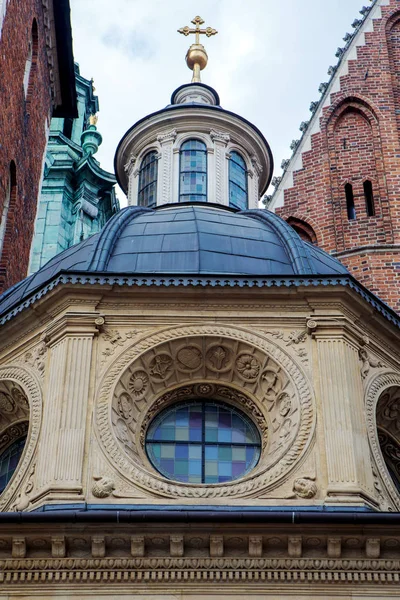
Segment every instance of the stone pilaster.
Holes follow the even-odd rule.
[[[215,163],[214,174],[214,199],[210,201],[225,205],[229,205],[228,188],[227,181],[228,183],[228,164],[226,148],[230,140],[229,134],[213,130],[210,130],[210,136],[215,145],[214,158]]]
[[[85,442],[93,339],[97,332],[95,320],[98,315],[69,314],[57,321],[47,334],[47,341],[50,356],[48,381],[44,401],[45,406],[43,426],[39,450],[36,474],[37,479],[36,484],[40,497],[51,495],[51,499],[70,499],[82,497]]]
[[[158,174],[157,205],[178,201],[178,197],[173,188],[173,176],[174,172],[173,165],[173,145],[177,135],[177,130],[172,130],[166,133],[158,135],[157,140],[161,146],[160,158]]]
[[[326,503],[355,504],[373,503],[373,481],[364,405],[364,398],[357,344],[339,327],[328,326],[322,328],[318,326],[313,335],[316,340],[319,366],[320,398],[326,454],[327,474],[327,494]]]

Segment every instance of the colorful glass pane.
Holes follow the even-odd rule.
[[[252,421],[242,412],[228,405],[212,401],[195,401],[175,405],[161,412],[150,425],[146,439],[146,449],[149,460],[160,473],[169,479],[189,483],[217,484],[234,480],[242,477],[257,465],[260,455],[260,435]]]
[[[207,149],[205,144],[198,140],[189,140],[182,144],[180,150],[180,183],[179,200],[182,202],[203,202],[207,201]]]
[[[25,445],[26,439],[26,435],[14,442],[4,451],[0,457],[0,493],[2,493],[11,479],[17,467]]]
[[[141,163],[139,174],[138,201],[138,205],[152,208],[156,206],[157,182],[158,168],[157,151],[151,151],[145,155]]]
[[[248,209],[248,199],[247,176],[246,163],[239,153],[233,151],[230,156],[229,167],[229,206],[243,210]]]

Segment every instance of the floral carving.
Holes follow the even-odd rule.
[[[300,331],[293,331],[287,334],[281,331],[266,331],[265,333],[283,342],[286,347],[291,347],[294,353],[300,358],[301,362],[308,366],[308,353],[304,345],[306,342],[308,335],[308,329]],[[316,323],[310,319],[307,323],[308,328],[310,323],[312,328]]]
[[[138,398],[144,395],[148,387],[148,383],[149,379],[145,371],[139,370],[133,373],[130,379],[129,384],[129,389],[134,397]]]
[[[275,485],[301,457],[310,441],[315,422],[315,415],[309,386],[304,376],[286,352],[265,338],[240,329],[202,325],[167,328],[137,342],[118,358],[108,372],[100,389],[95,411],[96,427],[100,442],[114,467],[133,485],[144,493],[170,498],[182,497],[189,498],[256,497],[265,492],[270,484]],[[240,480],[213,486],[196,486],[167,480],[150,469],[144,452],[145,434],[150,422],[158,412],[172,402],[199,396],[220,398],[236,405],[254,419],[262,435],[264,448],[268,439],[268,452],[263,452],[256,469]],[[132,373],[143,368],[149,377],[149,386],[145,395],[137,400],[132,395],[134,419],[128,424],[121,414],[117,403],[123,389],[128,390],[128,383]],[[199,371],[186,371],[178,367],[177,353],[184,347],[197,347],[205,358]],[[210,367],[208,351],[219,347],[226,349],[229,355],[229,367],[218,371]],[[246,379],[237,369],[237,361],[249,356],[239,365],[242,370],[251,369],[252,379]],[[261,385],[274,388],[269,403],[265,399],[265,391]],[[272,381],[262,381],[260,374],[271,373]],[[111,422],[109,410],[110,396],[113,396]],[[242,391],[244,381],[247,391]]]
[[[237,358],[236,363],[236,368],[239,373],[244,379],[249,380],[253,380],[257,378],[259,374],[260,370],[260,364],[258,360],[253,356],[249,354],[243,354]]]
[[[359,356],[362,363],[361,370],[361,375],[364,380],[369,373],[372,368],[377,368],[385,366],[380,361],[372,357],[365,347],[361,347],[359,350]]]
[[[42,378],[44,374],[47,349],[47,346],[43,340],[40,344],[33,349],[25,353],[24,358],[24,362],[38,371]]]
[[[103,337],[107,344],[105,348],[102,353],[102,362],[104,363],[108,358],[114,354],[118,347],[124,346],[128,340],[132,339],[139,331],[135,330],[124,333],[122,333],[115,329],[106,329],[103,333]]]
[[[231,353],[229,349],[221,345],[213,346],[207,351],[206,359],[208,367],[212,370],[217,372],[224,371],[230,368],[231,357]]]

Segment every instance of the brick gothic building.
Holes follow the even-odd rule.
[[[396,0],[376,0],[361,10],[361,18],[353,22],[354,33],[345,35],[345,46],[337,50],[338,64],[329,68],[330,80],[320,85],[321,98],[311,104],[311,120],[301,124],[302,138],[293,142],[294,151],[291,159],[282,163],[284,170],[283,177],[275,179],[276,189],[269,206],[288,221],[304,238],[318,245],[340,259],[357,279],[398,311],[400,310],[400,3]]]
[[[69,6],[69,0],[0,0],[0,252],[0,292],[22,279],[27,273],[41,178],[43,169],[47,139],[51,116],[76,117],[76,104]]]

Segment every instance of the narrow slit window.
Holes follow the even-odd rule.
[[[370,217],[375,215],[375,210],[373,192],[372,182],[370,180],[366,180],[363,184],[364,190],[364,194],[365,198],[367,215]]]
[[[346,204],[347,208],[347,215],[349,220],[355,220],[356,218],[356,214],[354,200],[353,186],[349,183],[345,185]]]

